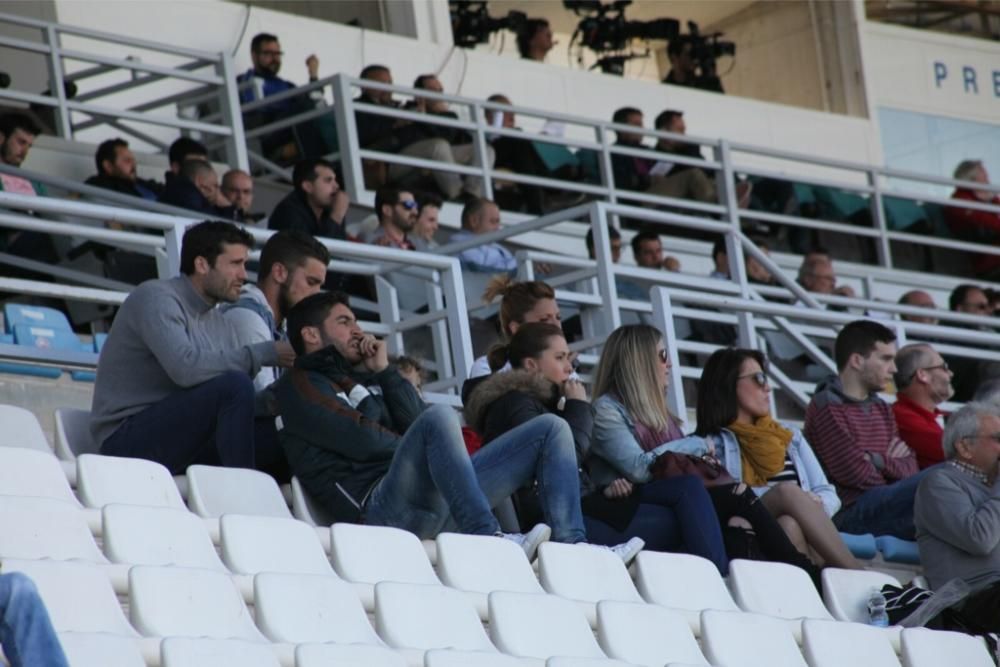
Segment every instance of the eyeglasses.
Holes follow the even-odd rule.
[[[414,199],[409,199],[398,202],[398,205],[402,206],[406,210],[412,210],[417,208],[418,204]]]
[[[941,364],[935,365],[928,367],[921,368],[920,370],[930,371],[932,370],[941,369],[947,372],[950,370],[947,362],[942,362]]]
[[[667,351],[664,349],[658,349],[657,352],[658,357],[661,363],[665,364],[669,364],[669,357]]]
[[[763,372],[759,371],[757,372],[737,377],[737,381],[740,380],[749,378],[753,380],[755,384],[762,388],[767,387],[769,383],[768,376]]]

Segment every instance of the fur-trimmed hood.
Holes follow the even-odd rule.
[[[472,392],[465,404],[463,411],[467,424],[479,433],[483,432],[489,408],[501,397],[512,391],[520,391],[538,400],[550,410],[554,409],[558,398],[558,387],[539,373],[525,370],[513,370],[506,372],[497,372],[481,382]]]

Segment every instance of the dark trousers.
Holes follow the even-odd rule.
[[[146,459],[165,465],[174,475],[184,474],[189,465],[202,464],[259,469],[273,474],[287,468],[276,434],[273,418],[254,420],[254,388],[252,380],[245,372],[229,371],[203,383],[175,393],[125,420],[102,444],[101,454]]]

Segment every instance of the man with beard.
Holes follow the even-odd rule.
[[[914,540],[913,498],[923,472],[919,471],[916,457],[908,445],[900,438],[890,406],[877,395],[883,391],[896,371],[895,333],[881,324],[867,319],[848,323],[839,333],[835,342],[835,357],[838,373],[818,385],[806,412],[804,433],[837,489],[844,506],[832,519],[841,531],[856,534],[892,535],[903,539]]]
[[[19,168],[27,157],[39,131],[38,127],[27,115],[20,113],[7,113],[0,117],[0,162],[11,167]],[[15,230],[2,230],[0,234],[0,251],[38,261],[54,264],[58,259],[51,237],[47,233]],[[46,196],[47,192],[42,184],[21,176],[4,173],[0,175],[0,191],[29,196]],[[24,270],[5,267],[5,275],[9,277],[39,278],[38,274]]]
[[[85,184],[152,201],[156,201],[163,188],[160,184],[138,178],[136,159],[127,142],[119,137],[102,142],[98,147],[95,158],[98,173],[86,180]]]
[[[392,188],[382,188],[377,191],[374,204],[376,213],[379,219],[379,226],[368,240],[372,244],[385,247],[389,247],[406,250],[415,250],[415,247],[408,238],[408,234],[415,226],[418,214],[418,204],[413,194],[409,191]]]
[[[254,239],[232,223],[207,221],[187,229],[181,246],[180,277],[147,281],[133,290],[120,308],[99,359],[92,405],[90,431],[102,454],[148,459],[165,465],[173,474],[183,474],[189,465],[199,463],[273,471],[284,468],[284,459],[272,432],[269,440],[264,430],[259,438],[254,418],[254,388],[252,380],[262,366],[291,365],[295,356],[288,342],[268,340],[247,345],[239,342],[235,331],[216,304],[236,302],[247,276],[245,265]]]
[[[894,377],[897,390],[896,401],[893,405],[893,412],[900,436],[915,453],[919,467],[923,469],[943,461],[942,438],[945,414],[936,407],[953,396],[954,390],[951,383],[953,374],[948,365],[937,351],[930,344],[911,344],[900,349],[896,358],[897,371]]]
[[[350,201],[346,193],[340,189],[333,166],[329,161],[316,158],[310,158],[298,162],[293,169],[293,181],[294,189],[279,202],[269,217],[268,228],[275,230],[295,230],[312,235],[341,240],[346,240],[344,221]]]

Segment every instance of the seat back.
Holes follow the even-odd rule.
[[[0,554],[5,558],[78,560],[90,563],[108,563],[106,559],[96,544],[84,513],[70,503],[49,498],[11,497],[0,502]]]
[[[544,593],[522,548],[511,541],[488,536],[470,535],[455,533],[441,533],[436,537],[437,551],[437,570],[441,579],[447,586],[461,590],[487,594],[496,590],[513,592]]]
[[[314,529],[305,523],[297,520],[270,517],[227,514],[220,519],[221,550],[224,561],[231,571],[241,574],[256,574],[260,572],[278,572],[325,575],[334,575],[332,567]]]
[[[302,485],[296,476],[291,478],[292,505],[292,513],[295,518],[315,526],[331,526],[334,522],[333,517],[315,502]]]
[[[901,667],[885,630],[857,623],[808,619],[802,623],[803,638],[802,651],[811,667],[842,667],[846,665],[864,665],[868,667]]]
[[[735,611],[739,609],[715,565],[707,559],[692,555],[649,551],[642,551],[635,557],[636,587],[646,601],[666,607],[700,612],[706,609]]]
[[[555,656],[606,658],[596,641],[583,611],[573,602],[553,595],[494,592],[489,595],[489,620],[490,636],[495,646],[503,652],[514,656],[543,659]]]
[[[382,581],[422,584],[441,584],[431,566],[425,550],[419,539],[411,533],[396,528],[369,526],[341,523],[331,526],[331,559],[335,569],[340,576],[349,581],[374,585]]]
[[[827,608],[835,619],[843,621],[851,621],[868,624],[869,618],[867,602],[874,588],[880,590],[884,584],[899,585],[898,580],[891,575],[873,570],[851,570],[835,568],[825,568],[822,573],[823,595]]]
[[[383,582],[375,585],[375,611],[376,631],[390,646],[425,650],[439,648],[480,651],[496,650],[488,638],[473,604],[462,592],[442,586],[433,586]]]
[[[751,613],[720,611],[704,611],[701,616],[702,644],[705,656],[711,664],[729,667],[757,667],[764,664],[770,667],[808,667],[786,622],[780,619]]]
[[[192,465],[187,470],[189,489],[189,501],[192,511],[203,517],[218,517],[228,513],[285,518],[293,518],[277,483],[270,475],[254,470],[201,465]]]
[[[329,667],[333,665],[363,665],[367,667],[407,667],[407,661],[402,655],[384,647],[359,645],[313,644],[302,644],[295,649],[295,661],[296,667]]]
[[[174,479],[166,468],[158,463],[141,459],[105,456],[94,454],[80,454],[77,459],[78,494],[87,507],[100,508],[110,504],[125,504],[155,507],[166,507],[187,510]]]
[[[44,349],[60,350],[82,352],[92,352],[92,345],[85,345],[72,330],[54,328],[43,326],[23,324],[19,324],[14,327],[13,335],[15,344],[19,345]]]
[[[904,667],[929,667],[943,665],[960,665],[964,667],[989,667],[994,664],[986,645],[982,638],[955,632],[936,631],[925,628],[910,628],[903,630],[901,638],[901,656]]]
[[[100,633],[80,632],[68,632],[57,634],[69,664],[75,667],[106,667],[110,665],[117,667],[147,667],[137,639]]]
[[[748,611],[786,619],[811,618],[833,620],[811,580],[803,569],[783,563],[738,559],[731,562],[729,582],[734,598],[741,608]]]
[[[480,652],[458,651],[446,649],[435,649],[425,652],[424,667],[524,667],[537,662],[505,655],[497,652]]]
[[[5,329],[7,333],[13,333],[16,325],[27,325],[45,327],[67,331],[71,331],[72,328],[65,314],[58,310],[49,307],[12,303],[8,303],[3,306]]]
[[[52,451],[36,416],[27,409],[12,405],[0,404],[0,423],[4,424],[0,432],[0,447],[34,449],[49,453]]]
[[[102,509],[104,544],[105,553],[113,562],[137,565],[168,565],[228,572],[218,557],[204,522],[196,516],[185,510],[170,508],[110,504]]]
[[[92,439],[89,428],[90,418],[90,411],[71,408],[57,408],[55,412],[55,452],[59,459],[69,461],[75,460],[78,455],[86,453],[99,453],[99,447]]]
[[[161,643],[161,667],[280,667],[280,663],[274,652],[268,645],[237,640],[189,638],[181,637],[168,637]]]
[[[598,639],[602,648],[610,657],[649,667],[658,667],[671,662],[708,665],[703,654],[689,627],[687,619],[678,613],[656,605],[611,601],[597,602]]]
[[[539,578],[544,589],[560,597],[594,603],[603,600],[638,602],[642,601],[621,558],[608,549],[601,549],[585,544],[567,544],[547,541],[539,546],[538,566]]]

